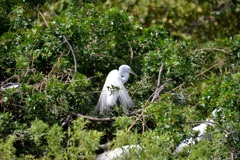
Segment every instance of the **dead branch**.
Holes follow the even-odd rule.
[[[227,52],[227,51],[216,48],[203,48],[201,49],[197,49],[193,51],[195,52],[208,51],[212,51],[210,50],[215,51],[222,52],[226,54],[230,54],[230,52]]]
[[[194,77],[195,78],[199,77],[199,76],[204,74],[205,73],[218,65],[221,65],[225,62],[222,61],[218,63],[217,63],[205,70]]]
[[[196,78],[204,74],[214,68],[219,65],[223,65],[224,63],[224,61],[222,61],[213,65],[207,69],[203,71],[195,76],[193,77]],[[183,82],[183,83],[179,85],[170,91],[167,93],[169,93],[183,87],[184,84],[185,86],[186,82]]]
[[[66,36],[63,35],[64,40],[67,44],[69,47],[69,48],[71,51],[74,61],[74,71],[77,72],[77,63],[75,53],[72,46],[71,45],[67,39]]]
[[[133,56],[134,54],[133,49],[129,41],[128,43],[130,50],[130,64],[132,64]]]
[[[20,81],[20,77],[18,75],[14,75],[4,81],[0,83],[2,84],[0,85],[3,85],[8,82],[12,79],[17,79],[18,83]]]
[[[162,85],[161,84],[161,76],[163,68],[164,65],[162,64],[159,70],[158,78],[157,82],[157,86],[152,99],[151,102],[153,102],[158,98],[161,91],[165,88],[166,84],[166,83]]]
[[[94,122],[105,122],[114,121],[118,118],[116,117],[106,117],[102,118],[89,116],[77,113],[71,113],[71,115],[67,117],[67,118],[62,124],[62,126],[67,126],[65,125],[69,124],[70,119],[73,117],[81,117],[87,120]],[[143,109],[139,109],[139,110],[132,112],[131,112],[125,115],[129,117],[134,116],[141,112],[142,112]]]
[[[140,86],[141,85],[142,85],[146,78],[144,76],[143,78],[138,85],[132,94],[131,97],[131,99],[136,92]]]

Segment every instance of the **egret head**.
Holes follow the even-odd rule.
[[[122,73],[130,73],[136,76],[137,76],[128,65],[122,65],[119,67],[119,71]]]

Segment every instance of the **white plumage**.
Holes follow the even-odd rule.
[[[99,111],[100,111],[101,114],[107,113],[110,109],[113,106],[117,104],[117,101],[119,101],[122,108],[125,113],[127,113],[129,108],[133,106],[134,106],[134,104],[131,98],[128,94],[128,92],[125,87],[124,84],[128,81],[129,75],[129,73],[134,73],[128,65],[121,65],[117,71],[117,69],[113,70],[109,73],[107,77],[100,96],[97,104],[95,109]]]
[[[126,159],[127,157],[130,153],[130,152],[137,153],[134,155],[138,155],[142,149],[143,148],[138,145],[127,145],[119,148],[117,148],[113,150],[107,151],[97,156],[96,160],[113,160],[122,159]]]
[[[216,117],[216,113],[222,111],[222,108],[218,108],[220,109],[215,109],[212,113],[211,115],[212,119],[208,118],[207,117],[206,121],[197,126],[191,129],[198,132],[198,136],[194,140],[194,137],[186,138],[188,139],[183,140],[181,144],[179,144],[177,148],[176,148],[174,152],[175,154],[178,153],[182,152],[185,147],[195,144],[195,140],[196,140],[199,142],[201,140],[206,136],[207,127],[210,126],[214,126],[215,124],[214,125],[214,120]]]

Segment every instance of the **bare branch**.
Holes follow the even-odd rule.
[[[133,49],[129,41],[128,44],[130,48],[130,54],[131,52],[130,57],[130,64],[132,64],[133,56],[134,54]]]
[[[158,78],[157,83],[157,87],[156,88],[152,99],[151,102],[153,102],[158,98],[161,91],[165,88],[166,84],[166,83],[162,85],[160,85],[161,83],[161,76],[163,68],[164,65],[162,64],[159,70]]]
[[[195,51],[193,52],[197,52],[209,50],[212,51],[210,50],[222,52],[226,54],[230,54],[230,52],[227,52],[227,51],[216,48],[204,48],[200,49],[193,50]]]
[[[2,84],[0,85],[3,85],[12,79],[17,79],[18,83],[20,81],[20,77],[18,75],[14,75],[4,81],[0,83]]]
[[[116,117],[111,117],[101,118],[89,116],[77,113],[71,113],[71,115],[67,117],[67,118],[62,124],[62,126],[64,126],[68,124],[70,120],[70,118],[74,116],[77,117],[81,117],[87,120],[94,122],[103,122],[114,121],[118,118]],[[139,110],[132,112],[131,112],[125,115],[129,117],[134,116],[143,111],[143,109],[139,109]]]
[[[75,53],[71,45],[65,36],[63,34],[63,37],[65,41],[69,47],[69,48],[71,51],[74,61],[74,71],[77,72],[77,63]]]
[[[210,70],[214,68],[219,65],[223,65],[224,63],[224,61],[222,61],[213,65],[207,69],[203,71],[195,76],[193,77],[196,78],[204,74]],[[183,87],[184,84],[185,86],[186,82],[185,82],[181,84],[176,87],[169,92],[167,93],[169,93]]]
[[[194,77],[195,78],[199,77],[199,76],[204,74],[205,73],[218,65],[221,65],[225,62],[222,61],[218,63],[217,63],[205,70]]]
[[[146,78],[144,76],[142,79],[132,94],[131,97],[133,97],[133,96],[136,92],[140,86],[141,85],[142,85]]]
[[[36,8],[38,12],[43,19],[47,27],[49,27],[48,23],[43,15],[38,8]]]
[[[182,88],[184,84],[185,86],[186,83],[185,82],[181,84],[176,87],[170,91],[171,92],[177,90],[178,88]],[[170,92],[168,92],[168,93],[169,93]]]
[[[73,116],[81,117],[90,121],[96,122],[100,122],[115,121],[116,119],[116,117],[113,117],[101,118],[88,116],[77,113],[72,113]]]
[[[165,83],[162,85],[158,88],[157,87],[154,93],[154,95],[151,101],[152,102],[154,102],[159,96],[162,91],[163,90],[164,90],[166,85],[168,84],[166,83]]]
[[[160,86],[161,80],[161,76],[164,64],[162,64],[159,70],[158,80],[157,85],[158,89]]]

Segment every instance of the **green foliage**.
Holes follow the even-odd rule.
[[[30,129],[29,130],[33,135],[33,139],[35,144],[40,145],[40,141],[43,136],[46,135],[46,131],[45,133],[46,130],[49,126],[42,121],[39,121],[37,120],[33,122]]]
[[[98,149],[100,137],[102,136],[102,133],[93,130],[89,131],[85,129],[86,122],[82,119],[79,118],[73,122],[73,127],[69,128],[67,134],[63,132],[61,127],[56,124],[50,127],[47,124],[40,120],[35,120],[31,125],[29,129],[29,135],[34,142],[40,149],[41,153],[34,153],[38,157],[42,159],[69,159],[67,158],[74,159],[93,159],[95,156],[95,151]],[[15,152],[16,150],[13,145],[17,140],[16,136],[11,136],[5,141],[0,140],[0,148],[1,158],[7,159],[11,159],[15,157]],[[34,159],[34,156],[27,154],[23,155],[23,154],[19,157],[24,158]],[[67,146],[63,145],[64,140],[67,142]]]
[[[240,35],[236,34],[236,25],[240,19],[234,19],[239,10],[239,5],[234,2],[225,2],[226,6],[219,10],[219,15],[214,14],[212,9],[223,2],[190,2],[183,0],[173,3],[173,1],[130,1],[122,2],[118,1],[104,2],[56,0],[51,2],[47,1],[38,1],[37,5],[29,1],[18,3],[1,1],[0,18],[2,23],[0,37],[0,74],[1,87],[10,82],[17,82],[22,85],[17,88],[0,90],[0,154],[2,159],[94,159],[100,151],[99,145],[109,143],[109,149],[113,149],[127,145],[139,145],[142,149],[137,151],[138,154],[130,154],[127,159],[158,159],[197,159],[201,157],[208,159],[228,159],[231,155],[239,159],[240,115],[239,81]],[[113,114],[118,116],[114,122],[89,122],[81,118],[76,118],[77,113],[94,116],[93,110],[105,79],[110,70],[117,68],[122,64],[129,64],[139,77],[131,76],[126,86],[135,103],[134,111],[138,110],[137,114],[130,117],[122,116],[121,109],[115,109]],[[213,118],[215,126],[208,126],[207,133],[210,137],[188,147],[181,154],[174,154],[175,149],[184,139],[198,135],[191,129],[208,118]],[[163,64],[160,85],[164,84],[164,88],[160,95],[155,101],[151,102],[159,75],[159,68]],[[175,36],[185,37],[202,41],[213,39],[215,40],[200,44],[187,40],[174,40]],[[115,6],[129,11],[130,13],[113,8],[105,9],[109,6]],[[214,109],[220,110],[215,117],[210,116]],[[225,26],[229,21],[233,21],[230,27]],[[114,90],[119,90],[114,86],[110,87]],[[196,22],[200,25],[193,26]]]
[[[13,145],[15,138],[15,136],[9,136],[4,142],[3,139],[0,139],[0,150],[1,158],[4,159],[14,159],[15,157],[15,152],[16,150]]]
[[[70,154],[70,159],[93,159],[95,156],[94,150],[95,152],[98,148],[100,139],[103,134],[97,131],[93,130],[86,130],[85,127],[86,123],[83,119],[79,118],[80,119],[75,120],[73,124],[72,130],[70,129],[68,130],[68,134],[71,135],[71,136],[68,142],[69,148],[68,146],[68,151]]]
[[[150,26],[156,24],[164,25],[171,35],[177,38],[190,39],[196,41],[206,41],[221,37],[231,36],[240,32],[238,30],[239,26],[239,20],[240,4],[236,1],[232,1],[228,0],[224,2],[220,0],[201,1],[179,0],[177,2],[174,0],[167,0],[163,1],[155,0],[138,0],[140,1],[130,0],[126,1],[116,0],[108,1],[110,0],[105,0],[103,5],[98,6],[100,10],[115,7],[119,9],[127,11],[134,16],[136,21],[139,22],[145,26]]]

